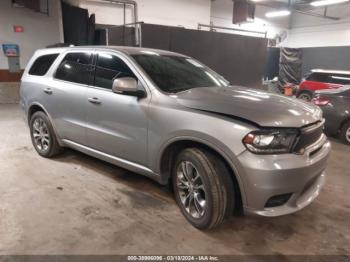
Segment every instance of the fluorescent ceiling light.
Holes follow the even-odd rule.
[[[347,2],[350,0],[318,0],[320,1],[315,1],[310,3],[310,5],[318,7],[318,6],[322,6],[335,4]]]
[[[265,14],[265,16],[271,18],[275,17],[286,16],[290,15],[291,12],[288,10],[280,10],[276,11],[272,11]]]

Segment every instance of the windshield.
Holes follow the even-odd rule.
[[[165,92],[174,93],[194,88],[205,87],[221,87],[230,85],[228,81],[207,67],[192,58],[168,55],[160,55],[155,53],[153,54],[137,54],[132,56],[160,89]]]

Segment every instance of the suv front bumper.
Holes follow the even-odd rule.
[[[240,176],[243,181],[245,200],[243,208],[245,213],[251,213],[264,216],[277,216],[284,215],[295,212],[303,208],[312,202],[318,195],[325,181],[325,170],[331,147],[330,143],[324,135],[323,135],[319,142],[307,149],[305,153],[301,155],[293,154],[267,155],[259,155],[246,151],[238,157],[241,164]],[[291,196],[283,204],[272,207],[267,207],[268,200],[277,196],[286,194]]]

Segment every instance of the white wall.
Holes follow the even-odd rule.
[[[350,46],[350,4],[337,5],[328,7],[327,15],[331,16],[340,17],[341,19],[337,21],[302,14],[294,12],[289,17],[271,18],[266,18],[265,13],[274,9],[258,5],[256,6],[255,21],[252,23],[245,23],[241,25],[232,25],[233,7],[232,0],[215,0],[212,2],[211,15],[211,20],[215,25],[241,29],[246,29],[256,31],[267,31],[267,38],[273,38],[285,31],[287,37],[283,42],[279,44],[280,46],[300,48],[305,47],[334,46]],[[319,14],[323,14],[325,8],[318,8],[310,11]],[[260,36],[256,34],[239,33],[249,35]],[[217,30],[225,33],[230,31]]]
[[[147,23],[175,26],[181,26],[192,29],[197,27],[199,23],[209,24],[210,20],[210,0],[135,0],[138,4],[138,20]],[[95,13],[96,19],[96,23],[118,25],[123,24],[123,6],[114,4],[104,3],[100,1],[88,0],[68,0],[65,2],[68,2],[79,7],[88,9],[90,14]],[[132,13],[132,8],[127,8],[126,23],[130,23],[133,22]]]
[[[58,18],[59,1],[55,0],[49,0],[50,16],[43,14],[24,8],[15,8],[11,7],[11,0],[0,0],[0,45],[5,44],[18,44],[20,48],[20,60],[21,66],[23,69],[36,49],[42,48],[48,45],[61,42],[60,38],[59,17]],[[0,50],[0,69],[8,69],[7,57],[4,56],[2,50]],[[15,25],[21,25],[24,29],[24,33],[15,33],[13,27]]]
[[[291,24],[291,29],[287,38],[283,45],[289,47],[311,47],[334,46],[350,46],[350,4],[344,4],[346,5],[330,6],[329,5],[327,13],[328,15],[342,18],[336,21],[327,19],[304,15],[304,14],[293,13]],[[324,10],[322,7],[311,11],[315,13],[323,14]]]
[[[272,38],[284,31],[288,31],[289,23],[289,17],[272,18],[268,19],[265,17],[265,13],[271,10],[270,8],[262,6],[256,6],[255,18],[254,22],[245,23],[240,25],[235,25],[232,23],[233,13],[233,0],[216,0],[212,2],[211,9],[211,20],[214,25],[255,31],[263,32],[267,32],[267,37]],[[261,34],[244,33],[240,33],[240,34],[256,36],[261,36]],[[217,30],[220,31],[229,33],[230,31]]]

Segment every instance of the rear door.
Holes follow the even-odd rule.
[[[50,100],[50,104],[46,105],[50,108],[51,116],[55,124],[56,131],[61,139],[66,139],[86,146],[86,119],[87,93],[88,87],[92,80],[92,74],[93,70],[92,65],[93,54],[89,51],[80,50],[76,50],[62,55],[57,68],[53,74],[52,80],[50,80],[50,84],[46,91],[47,96]]]
[[[122,77],[133,77],[137,79],[139,84],[139,88],[145,90],[141,75],[136,70],[131,62],[126,59],[123,55],[112,52],[97,52],[96,59],[94,86],[89,89],[87,97],[89,102],[87,109],[87,135],[89,147],[116,157],[146,166],[147,164],[147,156],[148,106],[150,99],[150,93],[147,97],[140,99],[134,96],[122,94],[117,94],[112,92],[112,84],[114,79]]]
[[[52,96],[48,96],[47,92],[47,88],[50,88],[51,80],[50,68],[54,68],[55,59],[56,60],[60,54],[58,53],[52,53],[40,55],[36,58],[32,58],[29,64],[30,68],[26,69],[21,80],[20,97],[21,100],[20,103],[23,109],[27,109],[33,104],[38,104],[44,107],[51,116],[51,113],[49,109],[50,105],[54,102],[54,98]]]

